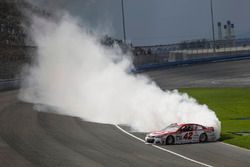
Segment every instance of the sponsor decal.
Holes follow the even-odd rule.
[[[182,140],[182,136],[176,136],[176,139],[177,141],[181,141]]]

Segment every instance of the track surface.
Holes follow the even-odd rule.
[[[124,133],[112,125],[92,123],[82,121],[78,118],[34,111],[33,104],[23,103],[16,99],[17,91],[0,93],[0,167],[76,167],[89,166],[93,167],[106,166],[110,167],[125,166],[169,166],[173,167],[184,166],[202,166],[145,144]],[[221,80],[221,84],[214,86],[247,86],[250,70],[250,61],[239,61],[237,62],[221,63],[199,66],[193,66],[153,72],[147,72],[151,77],[155,79],[162,88],[192,87],[201,86],[211,86],[211,82],[216,83]],[[163,146],[164,148],[209,165],[216,166],[242,166],[240,167],[249,166],[250,162],[250,151],[241,149],[216,142],[217,143],[193,144],[169,146]],[[145,134],[135,133],[136,136],[143,138]],[[229,84],[223,78],[227,78],[233,82]],[[240,79],[241,83],[235,82]]]
[[[174,152],[202,162],[208,164],[212,166],[223,166],[228,167],[243,166],[249,166],[250,162],[250,151],[248,151],[244,149],[240,149],[233,146],[227,145],[223,143],[219,142],[209,142],[211,143],[189,144],[177,145],[173,145],[161,146],[164,148]],[[143,133],[134,133],[134,135],[142,139],[144,138],[145,134]]]
[[[107,166],[111,167],[124,166],[169,166],[173,167],[184,166],[202,166],[168,153],[164,152],[153,147],[145,144],[127,135],[112,125],[92,123],[82,121],[78,118],[47,113],[39,112],[35,111],[32,104],[20,102],[15,98],[17,92],[6,92],[0,94],[0,166],[7,167],[31,167],[35,166],[40,167],[67,167],[94,166],[92,167]],[[165,148],[193,159],[214,166],[248,166],[250,163],[250,151],[247,151],[222,144],[218,142],[219,143],[194,144],[170,146],[164,146]],[[135,134],[143,139],[145,134]]]
[[[164,70],[159,70],[146,72],[145,74],[149,76],[163,89],[170,89],[188,87],[241,87],[250,86],[250,60],[242,60],[240,61],[235,61],[215,63],[211,63],[199,65],[194,65],[190,66],[180,67]]]
[[[7,167],[11,166],[16,167],[27,167],[31,166],[50,167],[64,167],[101,166],[113,167],[140,166],[166,166],[167,163],[170,166],[200,166],[170,154],[167,154],[161,151],[146,145],[143,143],[134,139],[122,132],[112,125],[107,125],[85,122],[77,118],[38,112],[34,111],[33,105],[16,101],[10,105],[1,110],[0,117],[0,134],[2,139],[0,146],[0,166]],[[1,97],[1,102],[6,103],[5,97],[6,98],[12,99],[13,93],[7,94],[3,97]]]

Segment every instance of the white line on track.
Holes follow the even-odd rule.
[[[213,166],[203,163],[187,157],[172,151],[161,147],[153,144],[151,145],[156,148],[169,153],[184,159],[200,165],[208,167],[213,167]],[[146,142],[142,139],[128,132],[123,129],[118,125],[115,125],[117,128],[126,134],[144,143]]]

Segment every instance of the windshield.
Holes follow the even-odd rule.
[[[177,131],[180,127],[181,126],[174,124],[173,126],[172,124],[168,126],[165,128],[161,130],[166,131],[173,131],[171,132]]]

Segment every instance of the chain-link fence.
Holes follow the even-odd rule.
[[[230,39],[232,40],[209,41],[205,40],[191,41],[182,42],[177,44],[166,45],[150,46],[134,47],[134,64],[137,65],[152,64],[172,62],[190,60],[206,58],[213,57],[227,56],[238,55],[243,55],[250,54],[250,39]]]

